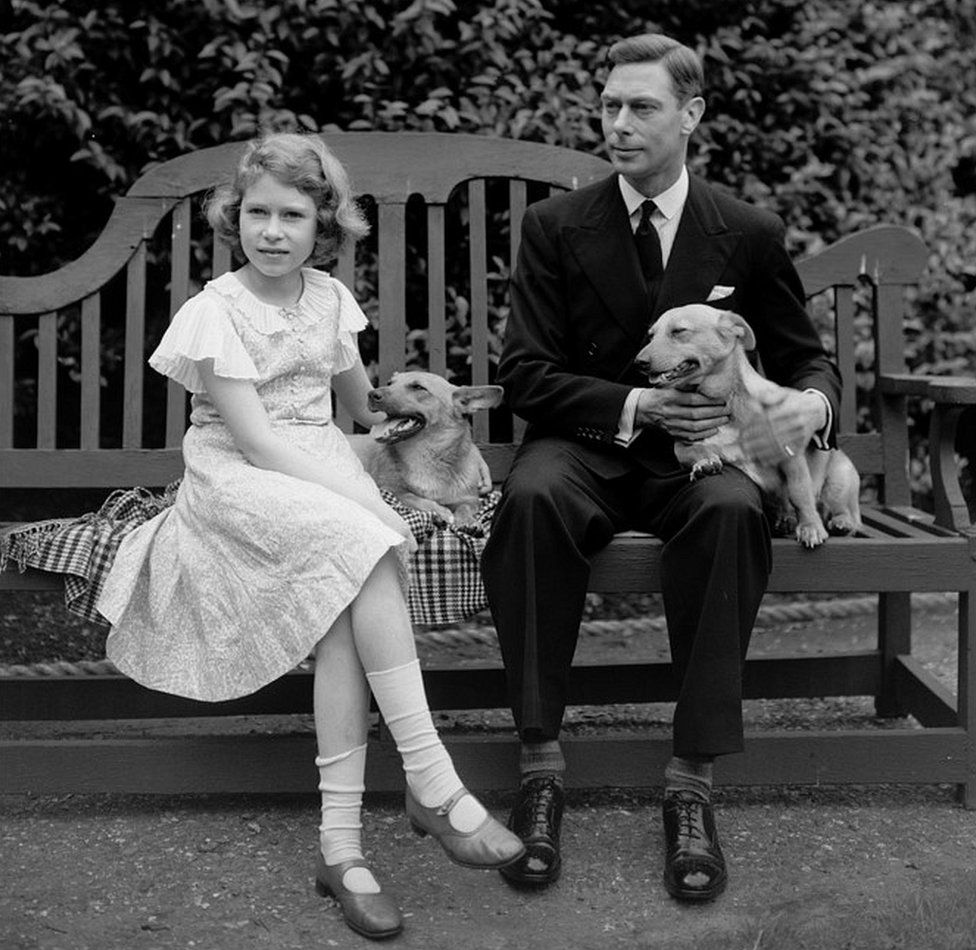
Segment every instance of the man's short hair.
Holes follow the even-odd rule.
[[[642,34],[617,41],[610,48],[607,55],[607,61],[611,67],[624,64],[651,62],[661,62],[670,76],[676,97],[683,103],[692,97],[702,95],[704,88],[704,73],[700,58],[694,50],[663,34]]]

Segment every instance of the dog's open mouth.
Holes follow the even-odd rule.
[[[386,420],[373,426],[371,430],[371,435],[375,441],[385,444],[390,444],[402,441],[411,437],[422,430],[427,422],[421,415],[405,415],[403,416],[388,416]]]
[[[670,369],[659,373],[648,373],[648,379],[651,385],[655,387],[662,386],[667,386],[690,375],[698,369],[700,365],[697,359],[686,359]]]

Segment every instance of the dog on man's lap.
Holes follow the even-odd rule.
[[[648,341],[635,360],[652,386],[696,391],[715,400],[728,402],[732,419],[710,438],[693,442],[675,441],[675,454],[679,462],[689,469],[692,480],[719,472],[726,463],[738,467],[764,489],[776,532],[792,534],[807,548],[818,547],[830,534],[854,534],[860,529],[859,476],[849,457],[839,449],[822,450],[812,445],[801,451],[788,450],[777,464],[763,464],[746,454],[742,435],[748,425],[763,425],[766,407],[777,403],[783,394],[783,388],[762,376],[751,364],[747,354],[757,346],[752,329],[740,315],[704,304],[692,304],[667,310],[650,328]]]

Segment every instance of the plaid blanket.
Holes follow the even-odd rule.
[[[63,575],[66,609],[94,623],[106,624],[95,606],[121,541],[130,532],[171,505],[175,501],[178,480],[157,494],[139,487],[113,492],[99,510],[74,519],[56,519],[19,526],[0,533],[0,570],[12,561],[21,571],[32,568]],[[433,515],[403,506],[394,496],[384,492],[384,498],[405,519],[419,545],[411,560],[408,605],[414,624],[442,624],[459,622],[485,609],[487,605],[480,574],[480,558],[490,530],[491,520],[500,497],[497,491],[484,497],[474,524],[463,526],[443,525]]]

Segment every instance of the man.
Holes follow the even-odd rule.
[[[769,412],[785,449],[796,450],[812,438],[832,443],[840,380],[806,313],[801,283],[783,245],[783,221],[709,186],[686,171],[687,145],[704,112],[702,68],[695,52],[657,33],[622,40],[609,49],[610,72],[602,96],[602,128],[616,174],[602,182],[534,204],[524,217],[520,251],[512,283],[512,309],[498,375],[512,409],[530,423],[505,487],[483,560],[483,575],[502,650],[521,747],[522,782],[508,824],[529,846],[525,858],[501,873],[515,885],[546,885],[559,876],[564,763],[558,739],[592,557],[621,529],[644,529],[663,539],[661,577],[673,667],[680,687],[673,720],[673,755],[664,774],[665,885],[674,898],[709,900],[724,890],[727,874],[710,803],[713,758],[742,750],[741,667],[771,566],[770,536],[758,488],[735,467],[693,482],[674,460],[674,439],[705,439],[728,419],[726,409],[697,394],[647,388],[632,364],[650,325],[665,309],[703,301],[741,314],[753,326],[765,375],[795,391]]]

